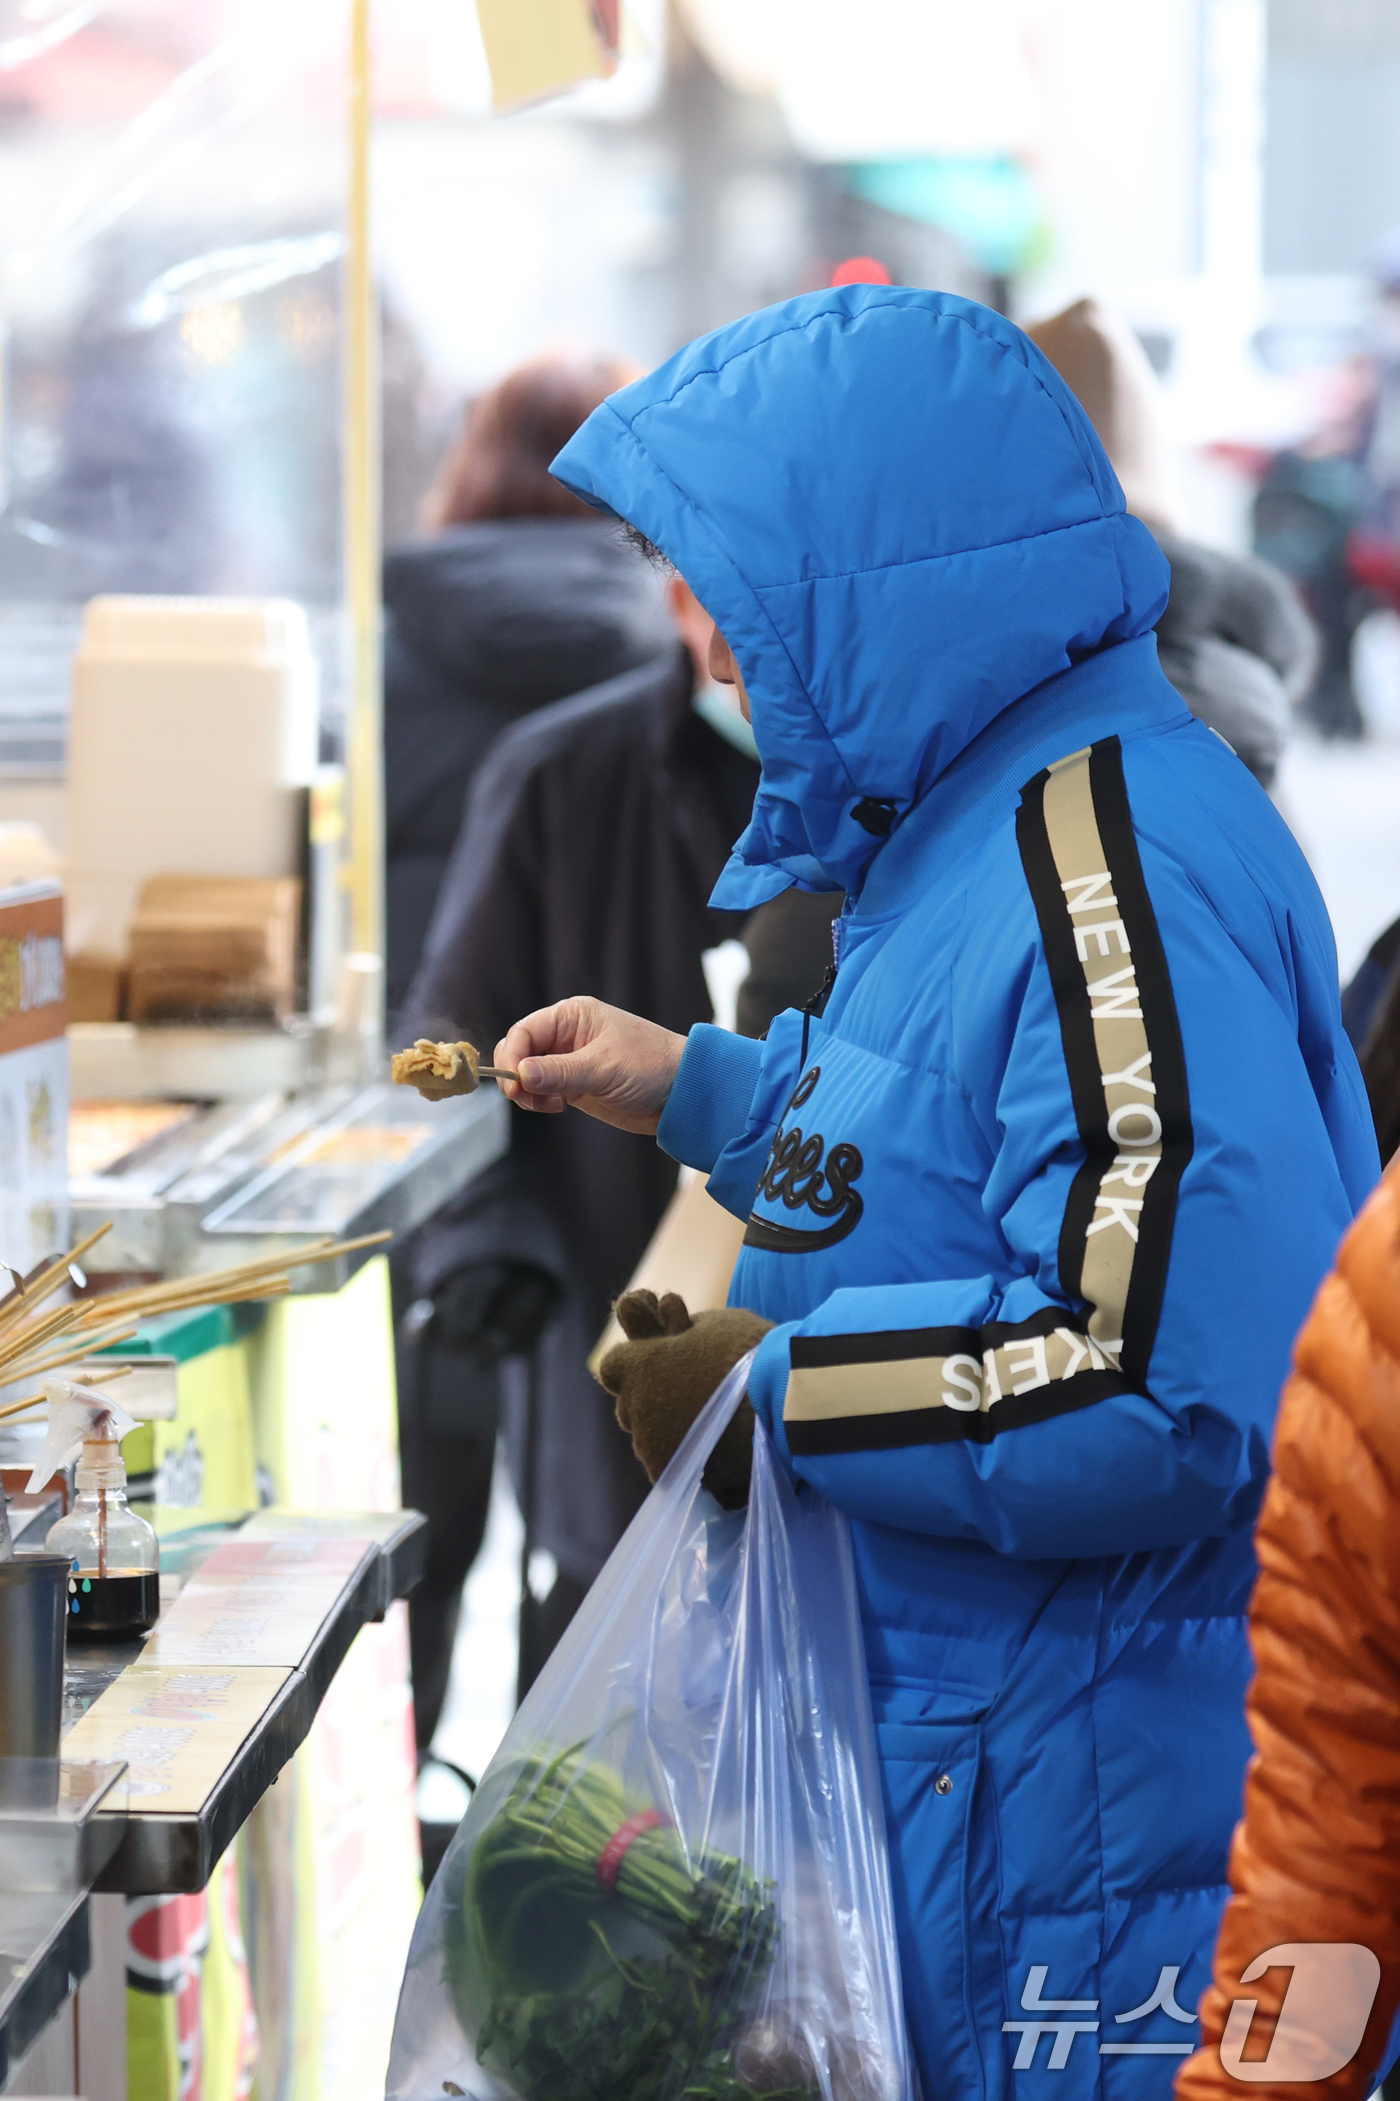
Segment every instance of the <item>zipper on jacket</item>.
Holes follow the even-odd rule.
[[[804,1005],[802,1011],[804,1015],[799,1064],[799,1075],[805,1071],[811,1020],[821,1016],[828,1001],[837,976],[837,965],[834,960],[828,966],[821,985]]]

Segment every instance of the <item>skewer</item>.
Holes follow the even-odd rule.
[[[0,1373],[8,1363],[32,1353],[35,1348],[80,1325],[83,1308],[75,1304],[58,1308],[29,1322],[15,1325],[6,1336],[0,1337]]]
[[[291,1288],[285,1273],[288,1269],[321,1263],[386,1243],[393,1237],[391,1231],[385,1230],[342,1241],[327,1239],[298,1252],[281,1252],[221,1271],[186,1277],[103,1295],[85,1303],[85,1317],[91,1321],[105,1320],[117,1314],[186,1310],[201,1304],[231,1303],[241,1298],[284,1295]]]
[[[0,1358],[17,1347],[15,1338],[50,1332],[74,1321],[81,1311],[80,1305],[70,1302],[42,1313],[37,1313],[26,1322],[13,1324],[9,1332],[0,1337]]]
[[[367,1248],[386,1244],[394,1237],[390,1228],[340,1241],[331,1239],[300,1254],[283,1255],[280,1259],[282,1267],[289,1268],[337,1258]]]
[[[119,1323],[147,1315],[192,1310],[203,1305],[240,1303],[289,1295],[291,1286],[286,1270],[332,1260],[389,1242],[393,1235],[386,1230],[341,1241],[329,1237],[297,1253],[280,1253],[205,1275],[178,1279],[65,1304],[40,1315],[35,1309],[65,1280],[71,1267],[112,1228],[107,1222],[50,1264],[26,1287],[16,1288],[0,1305],[0,1373],[8,1384],[43,1375],[138,1337],[139,1330]],[[11,1420],[46,1404],[46,1395],[38,1393],[0,1405],[0,1421]],[[98,1374],[103,1382],[126,1375],[133,1367],[120,1364]],[[53,1344],[46,1354],[34,1354]]]
[[[290,1293],[290,1283],[286,1276],[250,1280],[231,1286],[219,1281],[211,1288],[191,1281],[189,1288],[149,1287],[145,1290],[101,1296],[84,1307],[84,1324],[90,1328],[112,1320],[135,1316],[150,1317],[196,1309],[203,1306],[244,1302],[253,1299],[275,1298]],[[147,1292],[159,1292],[160,1296],[148,1296]]]
[[[139,1333],[138,1328],[128,1328],[116,1332],[103,1334],[96,1337],[86,1335],[81,1338],[81,1347],[67,1348],[38,1360],[26,1360],[16,1365],[3,1367],[7,1375],[7,1382],[14,1382],[43,1374],[87,1358],[97,1351],[136,1339]]]
[[[207,1272],[131,1288],[127,1291],[104,1294],[86,1303],[89,1308],[97,1308],[126,1300],[197,1291],[225,1291],[278,1274],[292,1268],[320,1262],[387,1242],[393,1235],[387,1230],[344,1241],[329,1239],[314,1243],[301,1252],[283,1251],[220,1271]]]
[[[180,1278],[63,1305],[26,1319],[17,1319],[18,1303],[7,1318],[0,1309],[0,1374],[7,1374],[6,1383],[53,1369],[136,1336],[137,1329],[119,1324],[163,1314],[193,1310],[203,1306],[272,1299],[291,1293],[287,1269],[321,1263],[386,1243],[393,1235],[385,1230],[341,1241],[328,1237],[297,1252],[282,1252],[206,1275]],[[110,1228],[105,1225],[44,1271],[24,1295],[26,1313],[62,1280],[69,1266]],[[34,1355],[46,1345],[54,1345],[41,1356]],[[59,1348],[60,1336],[72,1337]]]
[[[178,1287],[231,1287],[240,1282],[326,1261],[373,1246],[383,1245],[393,1237],[388,1229],[342,1241],[328,1238],[310,1244],[301,1251],[282,1251],[219,1271],[205,1273],[134,1289],[146,1292],[170,1291]]]
[[[107,1221],[52,1263],[21,1291],[13,1291],[0,1302],[0,1331],[10,1327],[22,1312],[27,1312],[42,1302],[66,1278],[71,1267],[112,1229],[112,1221]]]

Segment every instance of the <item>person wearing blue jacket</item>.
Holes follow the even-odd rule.
[[[754,1042],[702,1025],[684,1039],[583,997],[525,1018],[496,1049],[513,1097],[543,1112],[576,1105],[658,1140],[748,1225],[727,1311],[689,1318],[678,1299],[636,1305],[606,1378],[654,1476],[724,1370],[757,1340],[747,1396],[784,1465],[851,1517],[885,1797],[906,2004],[926,2096],[1162,2097],[1194,2042],[1245,1763],[1251,1539],[1290,1342],[1378,1165],[1366,1100],[1341,1023],[1332,932],[1305,861],[1262,790],[1223,741],[1193,718],[1159,670],[1152,630],[1167,597],[1167,564],[1125,500],[1087,418],[1043,356],[1009,321],[962,299],[917,289],[853,286],[796,298],[703,338],[599,408],[553,464],[565,485],[663,550],[716,621],[711,668],[739,688],[762,756],[762,786],[713,903],[752,907],[792,885],[846,891],[828,988]]]

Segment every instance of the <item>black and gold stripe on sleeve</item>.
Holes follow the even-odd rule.
[[[784,1420],[793,1453],[819,1454],[992,1436],[1144,1385],[1165,1289],[1179,1185],[1193,1147],[1184,1052],[1167,963],[1135,842],[1118,738],[1113,737],[1051,765],[1023,789],[1016,834],[1049,968],[1075,1115],[1085,1155],[1068,1195],[1057,1251],[1062,1288],[1075,1313],[1051,1309],[1022,1324],[793,1338]]]
[[[1130,1383],[1070,1315],[1049,1308],[1025,1323],[792,1338],[783,1421],[792,1453],[809,1456],[957,1440],[986,1442],[999,1432],[1080,1407],[1130,1387]]]
[[[1017,828],[1022,858],[1037,914],[1059,1017],[1063,1049],[1085,1159],[1071,1188],[1060,1236],[1059,1269],[1066,1297],[1088,1308],[1088,1330],[1139,1386],[1145,1381],[1165,1287],[1180,1181],[1193,1150],[1185,1056],[1166,956],[1138,855],[1117,736],[1051,765],[1023,790]]]

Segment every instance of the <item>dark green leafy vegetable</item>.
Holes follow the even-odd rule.
[[[530,2101],[797,2101],[816,2101],[812,2082],[746,2084],[735,2067],[735,2043],[758,2002],[777,1951],[779,1928],[770,1885],[736,1858],[709,1852],[690,1858],[671,1824],[648,1819],[650,1805],[629,1796],[617,1774],[575,1749],[522,1762],[471,1850],[446,1920],[445,1973],[460,2017],[482,2065]]]

